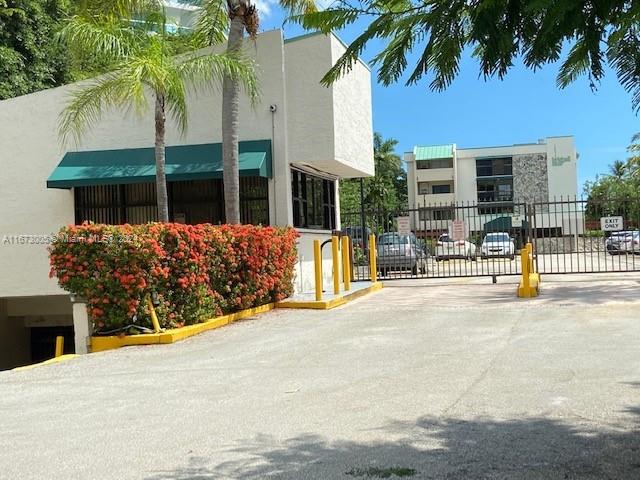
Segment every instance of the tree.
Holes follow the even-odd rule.
[[[9,98],[60,85],[70,80],[71,78],[63,47],[51,41],[66,13],[64,0],[0,0],[0,100]]]
[[[258,32],[259,18],[256,6],[251,0],[205,0],[198,27],[199,37],[209,42],[218,43],[225,33],[221,28],[223,18],[228,24],[227,54],[235,55],[242,50],[245,30],[251,39],[255,39]],[[240,223],[239,178],[238,162],[239,158],[238,142],[239,126],[239,109],[240,85],[237,79],[228,76],[223,79],[222,124],[223,176],[226,223]],[[279,4],[292,15],[315,12],[316,8],[314,0],[280,0]]]
[[[615,160],[610,166],[610,172],[615,178],[619,180],[623,179],[627,172],[627,166],[628,168],[627,162],[620,160]]]
[[[626,221],[640,222],[640,177],[637,173],[639,169],[637,159],[638,146],[637,142],[640,138],[640,134],[635,134],[628,149],[632,156],[625,161],[616,160],[609,167],[610,174],[597,176],[595,180],[586,183],[584,191],[587,196],[586,214],[589,219],[596,220],[603,216],[616,215],[623,216]]]
[[[607,62],[613,67],[622,86],[632,94],[632,103],[636,110],[640,108],[640,9],[636,1],[612,0],[604,2],[589,0],[542,1],[538,0],[480,0],[472,2],[464,0],[364,0],[352,5],[348,0],[337,0],[329,9],[291,17],[307,29],[315,29],[326,33],[360,21],[369,23],[322,80],[329,85],[350,70],[359,56],[371,41],[384,45],[372,60],[378,67],[378,80],[385,85],[396,82],[404,75],[409,63],[408,55],[419,50],[416,62],[406,80],[407,84],[417,84],[426,74],[434,74],[429,87],[438,91],[446,88],[458,74],[461,57],[465,50],[470,51],[479,64],[484,77],[505,77],[516,58],[522,57],[526,66],[535,69],[561,58],[566,45],[572,46],[561,65],[557,80],[558,87],[564,88],[581,75],[588,74],[593,89],[603,76]]]
[[[72,18],[60,33],[62,39],[73,49],[85,54],[89,54],[114,66],[112,71],[94,79],[74,92],[61,117],[60,132],[64,140],[72,134],[78,142],[85,130],[93,126],[100,118],[103,111],[113,108],[123,109],[132,108],[141,115],[148,109],[149,100],[154,101],[156,180],[159,221],[165,222],[169,221],[165,168],[165,135],[167,114],[171,116],[183,134],[187,129],[187,110],[186,97],[187,87],[204,88],[220,83],[226,76],[242,83],[252,98],[257,94],[257,86],[252,62],[248,61],[237,54],[220,54],[176,56],[171,43],[167,41],[163,11],[155,9],[138,11],[145,19],[132,24],[122,12],[92,12],[88,15],[78,15]]]
[[[375,132],[374,137],[374,156],[375,176],[363,180],[364,192],[364,201],[368,209],[387,211],[392,211],[406,206],[407,196],[406,173],[403,168],[401,158],[394,152],[398,141],[394,139],[383,139],[382,134]],[[359,213],[361,208],[360,185],[361,179],[342,179],[340,183],[341,214],[354,216]]]

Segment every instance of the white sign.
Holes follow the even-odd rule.
[[[451,227],[451,238],[455,241],[461,241],[465,239],[465,225],[464,221],[460,220],[453,220]]]
[[[398,233],[402,235],[407,235],[411,233],[410,223],[410,219],[408,215],[403,217],[396,217],[396,218]]]
[[[623,230],[624,226],[623,217],[621,216],[613,216],[609,217],[601,217],[601,231],[619,231]]]

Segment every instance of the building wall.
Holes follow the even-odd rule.
[[[272,139],[274,177],[269,183],[271,224],[287,225],[292,223],[290,163],[308,163],[335,175],[343,173],[366,175],[373,173],[370,83],[369,71],[360,64],[334,88],[325,88],[318,82],[331,65],[337,42],[332,36],[314,35],[284,43],[280,29],[260,34],[255,42],[246,42],[247,52],[255,57],[259,67],[261,102],[253,107],[243,95],[240,104],[240,140]],[[4,127],[0,132],[0,166],[4,174],[0,177],[0,198],[4,212],[0,218],[0,260],[3,274],[0,278],[0,297],[63,294],[54,280],[48,278],[49,267],[45,243],[13,245],[2,241],[4,235],[33,234],[48,235],[57,231],[63,225],[74,222],[73,190],[46,189],[46,180],[66,151],[150,147],[154,141],[154,124],[151,110],[138,115],[108,112],[92,130],[87,132],[80,144],[61,145],[57,133],[59,116],[70,94],[79,85],[70,85],[0,102],[0,121]],[[166,145],[221,142],[221,96],[219,90],[191,91],[188,95],[189,127],[184,136],[179,135],[175,124],[168,120]],[[359,120],[335,127],[335,107],[338,103],[343,112],[351,101]],[[276,107],[275,113],[270,110],[271,104]]]
[[[571,136],[563,137],[551,137],[547,138],[546,150],[547,162],[547,167],[549,174],[549,195],[550,199],[559,198],[562,196],[566,199],[568,197],[574,197],[578,195],[577,178],[577,155],[575,147],[575,139]]]
[[[536,201],[542,202],[548,200],[549,196],[547,165],[546,153],[528,153],[530,154],[513,155],[513,184],[514,202],[519,203],[528,203]]]
[[[287,88],[288,141],[290,163],[307,165],[346,178],[373,175],[373,144],[370,71],[361,61],[356,62],[352,71],[329,87],[321,86],[321,79],[346,48],[334,35],[310,34],[285,41],[285,53]]]

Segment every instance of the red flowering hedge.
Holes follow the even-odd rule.
[[[157,299],[156,309],[161,326],[168,328],[197,323],[222,314],[283,299],[292,294],[295,264],[297,256],[296,246],[297,232],[291,228],[262,227],[247,225],[194,225],[150,223],[143,225],[119,225],[87,224],[63,227],[50,247],[51,278],[55,276],[63,289],[86,299],[95,330],[105,332],[120,330],[132,325],[151,327],[151,320],[145,300],[151,296]]]

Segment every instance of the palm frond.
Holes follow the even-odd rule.
[[[181,135],[185,134],[188,124],[188,111],[186,101],[186,91],[184,79],[182,78],[178,69],[174,66],[168,70],[165,79],[164,95],[167,109],[169,115],[177,125]]]
[[[206,0],[202,5],[200,14],[197,20],[195,31],[195,41],[198,46],[204,46],[217,45],[225,42],[227,37],[227,33],[229,26],[229,20],[226,3],[221,0]]]
[[[59,129],[59,135],[63,143],[67,143],[71,137],[79,144],[83,134],[100,120],[104,111],[111,107],[122,107],[132,95],[130,79],[127,78],[123,71],[116,71],[95,79],[86,86],[71,93],[70,100],[60,116]]]
[[[89,19],[79,16],[73,16],[58,33],[59,39],[73,50],[101,59],[109,61],[120,61],[134,53],[138,47],[141,40],[140,33],[131,28],[120,20],[109,17],[100,17]]]
[[[317,12],[318,8],[315,0],[279,0],[280,5],[290,16],[294,15],[311,14]]]
[[[249,98],[252,104],[256,103],[260,95],[260,91],[255,62],[241,52],[227,52],[222,54],[194,55],[178,65],[177,69],[182,79],[186,82],[188,86],[197,90],[221,87],[223,79],[227,77],[238,81]]]
[[[87,17],[100,16],[110,16],[121,19],[128,20],[152,11],[163,11],[163,5],[161,0],[80,0],[76,6],[76,11],[79,15]]]

